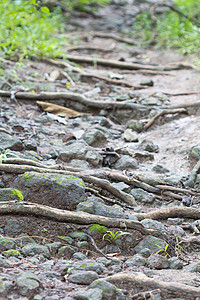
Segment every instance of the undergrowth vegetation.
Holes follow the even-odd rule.
[[[60,6],[55,7],[52,12],[45,4],[45,1],[33,0],[0,0],[0,51],[5,57],[14,58],[17,56],[17,58],[38,56],[55,57],[62,54],[62,47],[66,42],[66,37],[63,32],[67,32],[67,26],[62,11]],[[66,9],[72,10],[75,6],[82,10],[87,4],[104,4],[108,2],[108,0],[67,0],[61,1],[66,7]]]
[[[200,22],[199,18],[200,12],[200,2],[195,0],[174,0],[171,7],[164,4],[162,8],[162,4],[153,10],[153,14],[148,11],[144,12],[136,17],[137,19],[133,27],[133,33],[135,38],[138,38],[138,43],[141,43],[141,41],[148,46],[153,44],[157,47],[174,48],[178,48],[182,54],[197,53],[199,54],[200,34]],[[165,12],[161,13],[158,9],[165,8]]]

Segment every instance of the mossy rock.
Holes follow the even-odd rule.
[[[2,188],[4,189],[0,189],[0,201],[12,201],[14,200],[23,201],[24,199],[22,192],[20,190],[12,188]]]

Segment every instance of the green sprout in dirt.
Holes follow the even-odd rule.
[[[180,238],[176,237],[175,250],[176,255],[178,258],[181,254],[182,250],[181,244],[185,242],[186,241],[182,241],[178,239]]]
[[[155,245],[161,249],[157,251],[156,254],[160,254],[159,253],[165,256],[166,257],[171,257],[169,253],[168,254],[168,250],[169,244],[166,244],[166,246],[164,248],[157,244]]]
[[[7,149],[5,152],[0,154],[0,164],[2,164],[4,160],[4,163],[8,157],[8,155],[14,157],[15,158],[19,157],[18,156],[14,154],[9,152],[11,150]]]
[[[117,231],[115,232],[111,231],[107,231],[103,236],[102,240],[109,241],[110,243],[114,243],[121,237],[125,235],[129,235],[131,233],[127,232]]]

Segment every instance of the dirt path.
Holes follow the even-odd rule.
[[[131,1],[127,1],[120,11],[116,0],[111,7],[98,10],[98,17],[89,15],[71,18],[71,32],[67,35],[79,46],[73,49],[68,46],[68,62],[64,59],[56,60],[26,61],[19,63],[4,61],[5,74],[1,81],[1,127],[0,131],[1,151],[9,150],[6,159],[0,165],[1,200],[0,205],[1,230],[0,247],[1,252],[0,259],[2,286],[0,290],[1,299],[109,299],[177,299],[199,299],[199,244],[200,217],[199,202],[199,162],[200,154],[199,134],[200,80],[199,73],[193,65],[192,57],[183,57],[172,51],[157,51],[141,49],[129,43],[128,37],[118,32],[130,27],[131,20],[142,6],[138,6],[129,14]],[[84,191],[78,186],[72,193],[84,194],[84,200],[77,199],[76,206],[62,183],[69,179],[63,176],[78,176]],[[13,198],[5,198],[11,187],[22,191],[24,201],[15,201],[19,194]],[[59,180],[60,190],[64,189],[61,199],[59,190],[52,189],[55,179]],[[32,170],[43,174],[32,183]],[[127,233],[112,239],[111,232],[122,231]],[[92,234],[91,224],[99,224]],[[21,182],[25,171],[27,182]],[[78,30],[84,26],[84,33]],[[108,228],[104,233],[102,225]],[[52,103],[63,107],[56,107]]]

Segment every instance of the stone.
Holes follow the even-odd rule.
[[[86,141],[88,145],[94,146],[95,147],[99,147],[104,145],[106,141],[106,136],[102,131],[95,128],[91,128],[91,129],[86,130],[82,136],[82,139]]]
[[[72,159],[69,163],[68,165],[74,168],[86,169],[90,168],[90,166],[89,162],[88,162],[84,160],[76,159]]]
[[[169,260],[165,257],[158,254],[155,254],[151,255],[148,259],[148,266],[152,269],[168,269],[170,265]]]
[[[0,274],[0,297],[2,300],[7,299],[8,299],[7,297],[10,291],[14,289],[14,284],[13,280],[10,276],[6,274],[2,274],[1,276]]]
[[[111,184],[120,190],[123,191],[127,193],[129,193],[131,189],[129,185],[123,182],[116,182],[118,183],[113,183]]]
[[[28,244],[24,246],[21,251],[22,251],[22,253],[26,256],[33,256],[37,254],[42,254],[44,257],[49,258],[50,256],[50,252],[47,246],[42,245],[38,244]]]
[[[81,232],[77,231],[72,231],[74,232],[70,232],[69,235],[70,237],[74,239],[78,239],[82,241],[88,240],[87,239],[87,234],[83,232],[79,231]]]
[[[176,269],[181,269],[183,268],[183,264],[181,260],[176,257],[172,257],[168,259],[169,263],[169,267],[170,269],[174,269],[178,270]],[[200,268],[199,269],[200,271]]]
[[[114,164],[114,168],[116,169],[123,170],[129,168],[134,169],[138,168],[137,161],[135,159],[128,155],[123,155],[122,157],[118,159],[116,163]]]
[[[65,175],[54,173],[43,173],[31,172],[27,172],[17,177],[13,184],[14,187],[18,187],[22,192],[25,200],[40,204],[67,210],[74,210],[79,202],[83,201],[85,197],[85,187],[84,182],[80,178],[70,175]]]
[[[97,288],[93,288],[89,289],[85,291],[77,292],[73,294],[73,297],[78,300],[102,300],[103,295],[103,291],[101,289]]]
[[[200,272],[200,263],[198,262],[193,262],[183,268],[184,271],[195,272]]]
[[[159,247],[163,248],[164,249],[166,245],[166,242],[161,239],[158,238],[150,235],[146,237],[143,240],[136,245],[134,249],[136,253],[141,253],[141,251],[143,248],[147,248],[152,252],[150,253],[155,253],[161,248]],[[158,244],[160,247],[157,246]]]
[[[24,198],[23,195],[20,190],[12,188],[2,188],[4,189],[0,189],[0,202],[3,201],[12,201],[14,200],[23,201]]]
[[[0,253],[0,268],[5,268],[10,267],[10,266],[5,257],[3,257]]]
[[[124,133],[124,140],[127,142],[138,142],[138,136],[136,132],[131,129],[126,129]]]
[[[145,123],[139,120],[129,120],[126,125],[126,127],[135,131],[139,133],[143,130],[143,124]]]
[[[139,254],[137,254],[135,255],[127,260],[126,259],[125,266],[129,267],[136,266],[145,266],[147,263],[146,259],[142,256]]]
[[[143,248],[140,252],[140,253],[143,257],[148,258],[151,254],[151,250],[150,252],[149,248]]]
[[[93,261],[93,260],[86,259],[84,260],[78,261],[73,263],[72,268],[73,266],[73,270],[79,270],[90,271],[94,271],[99,274],[100,274],[104,273],[106,269],[104,265],[100,262]]]
[[[73,159],[79,159],[88,161],[88,162],[94,166],[96,166],[101,165],[103,158],[95,149],[90,146],[84,141],[71,141],[67,143],[59,153],[58,158],[59,159],[65,162],[68,162]]]
[[[90,284],[95,280],[99,278],[98,274],[96,272],[92,271],[77,271],[74,273],[69,275],[68,277],[68,281],[73,283],[89,285]]]
[[[153,194],[149,193],[146,191],[142,189],[138,188],[133,188],[135,189],[132,189],[130,193],[135,199],[135,200],[140,201],[143,203],[152,203],[154,200],[155,196]]]
[[[3,237],[1,238],[0,239],[0,251],[5,251],[11,249],[13,249],[15,245],[14,241],[8,237]]]
[[[75,252],[73,255],[74,260],[75,259],[82,260],[88,259],[87,258],[83,253],[79,252]]]
[[[157,152],[155,153],[159,152],[159,148],[157,144],[156,146],[152,141],[146,140],[144,140],[141,144],[142,149],[149,152]]]
[[[198,145],[200,144],[196,145],[192,147],[191,148],[189,152],[189,156],[190,158],[194,158],[198,160],[200,160],[200,145]]]
[[[160,222],[155,220],[149,219],[145,219],[141,221],[142,225],[146,227],[147,228],[151,229],[155,229],[159,231],[165,231],[165,226]]]
[[[16,151],[22,151],[24,147],[22,143],[19,138],[16,137],[12,135],[7,134],[3,132],[0,132],[0,151],[4,151],[4,150],[8,149]]]
[[[163,166],[159,164],[158,164],[154,166],[152,170],[155,172],[160,174],[164,174],[170,172],[168,169]]]
[[[109,300],[114,299],[118,299],[122,300],[123,299],[125,300],[125,297],[120,289],[119,289],[114,285],[109,282],[103,279],[98,279],[94,281],[90,284],[90,287],[95,288],[101,289],[103,292],[103,299]]]
[[[63,246],[59,248],[58,253],[59,254],[62,256],[69,257],[69,259],[72,255],[73,254],[75,253],[75,248],[70,246],[66,246],[68,245],[64,246]]]
[[[28,272],[24,272],[17,276],[16,283],[17,286],[20,294],[23,296],[33,297],[33,296],[39,289],[40,285],[40,281],[38,277],[34,273]]]
[[[82,202],[78,204],[77,209],[77,211],[83,211],[92,214],[108,217],[118,218],[122,218],[122,219],[126,218],[126,214],[122,211],[121,207],[115,205],[111,206],[104,204],[100,202],[86,201],[87,202]]]

